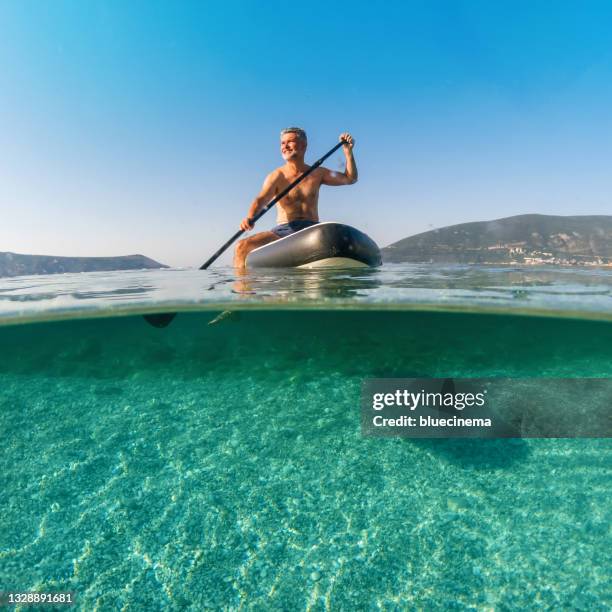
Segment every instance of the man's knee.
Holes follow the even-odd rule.
[[[249,238],[247,238],[240,240],[236,245],[236,252],[241,255],[245,255],[246,254],[251,250],[249,247]]]

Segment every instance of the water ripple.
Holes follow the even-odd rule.
[[[388,264],[378,269],[330,270],[258,270],[239,275],[231,268],[217,268],[207,271],[179,269],[123,271],[20,277],[0,280],[0,322],[78,316],[191,309],[208,310],[252,308],[333,308],[338,307],[399,309],[460,307],[467,310],[503,309],[512,312],[521,311],[609,318],[612,314],[612,271],[603,268],[523,267],[499,267],[470,265]]]

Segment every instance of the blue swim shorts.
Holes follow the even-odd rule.
[[[302,220],[298,220],[287,223],[278,225],[274,227],[270,230],[280,238],[290,235],[298,231],[319,223],[318,221]]]

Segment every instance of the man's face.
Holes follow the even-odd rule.
[[[304,155],[306,148],[306,143],[295,133],[292,132],[281,135],[281,153],[283,158],[288,161]]]

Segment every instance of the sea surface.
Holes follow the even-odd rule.
[[[612,271],[604,269],[398,265],[363,271],[261,271],[237,277],[231,269],[130,271],[0,279],[0,591],[74,592],[79,610],[610,610],[612,444],[606,439],[427,440],[363,438],[360,431],[360,387],[365,378],[433,377],[608,378],[612,375]],[[151,327],[141,314],[178,312],[167,328]]]

